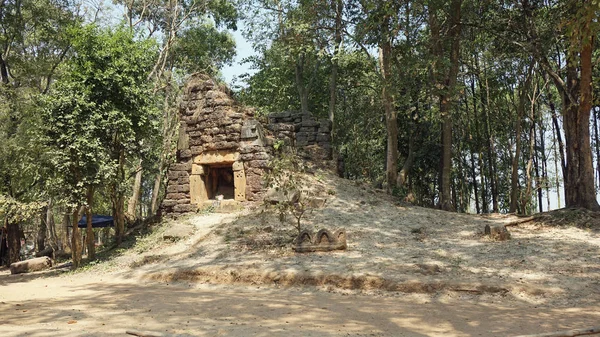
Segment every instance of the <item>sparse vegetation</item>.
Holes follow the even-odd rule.
[[[304,170],[303,164],[298,157],[294,148],[280,145],[276,147],[276,156],[271,162],[270,169],[265,179],[266,184],[274,193],[279,200],[273,201],[266,199],[264,203],[265,208],[270,208],[275,209],[281,224],[285,226],[288,214],[295,218],[294,227],[299,234],[302,230],[302,220],[306,213],[311,210],[308,200],[310,193],[303,178]]]

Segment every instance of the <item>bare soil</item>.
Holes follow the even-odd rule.
[[[512,336],[600,325],[600,229],[596,214],[577,210],[563,210],[525,219],[507,215],[480,216],[452,213],[400,204],[381,191],[321,172],[310,177],[311,194],[326,200],[325,206],[308,212],[301,222],[309,230],[345,228],[349,247],[346,251],[297,254],[289,246],[296,233],[290,216],[283,224],[278,215],[258,205],[249,205],[239,212],[200,214],[168,222],[154,229],[152,234],[138,238],[133,248],[114,255],[108,260],[75,273],[58,271],[11,276],[5,271],[0,272],[0,330],[3,336],[124,336],[127,329],[149,330],[178,335],[207,336]],[[482,235],[485,224],[515,224],[509,228],[512,238],[506,241],[494,241]]]

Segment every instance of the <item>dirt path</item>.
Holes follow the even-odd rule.
[[[24,276],[0,275],[0,330],[3,336],[41,337],[46,336],[126,336],[125,331],[129,329],[145,330],[194,336],[442,336],[510,336],[594,325],[600,323],[600,307],[546,308],[531,304],[481,303],[443,296],[400,295],[383,297],[320,292],[309,289],[283,289],[231,286],[211,286],[199,284],[172,284],[144,283],[114,275],[77,274],[77,275],[38,278],[34,275]]]

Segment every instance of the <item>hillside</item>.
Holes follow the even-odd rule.
[[[24,276],[19,286],[60,283],[78,284],[79,291],[91,284],[97,286],[98,279],[107,284],[102,293],[110,303],[117,300],[118,294],[110,294],[110,285],[116,282],[115,289],[141,283],[145,286],[133,290],[141,297],[146,287],[151,290],[146,301],[170,302],[170,298],[187,289],[207,289],[220,293],[249,292],[269,302],[300,294],[327,298],[335,303],[340,296],[351,296],[358,304],[370,301],[399,301],[394,305],[431,305],[436,310],[449,305],[448,313],[440,313],[442,321],[454,315],[459,303],[470,306],[469,318],[484,322],[482,315],[497,316],[497,324],[486,323],[488,329],[513,334],[524,331],[539,332],[597,325],[600,299],[600,233],[594,223],[590,228],[527,221],[509,228],[513,239],[497,242],[483,236],[483,227],[488,224],[524,221],[513,216],[482,216],[459,214],[400,204],[380,191],[320,171],[309,178],[314,192],[326,200],[324,207],[312,209],[302,221],[307,229],[346,228],[349,247],[344,251],[298,254],[292,251],[289,243],[295,234],[291,224],[282,224],[276,214],[263,211],[263,206],[255,203],[233,213],[206,212],[161,223],[148,236],[138,237],[135,246],[81,272],[67,275],[41,274]],[[473,336],[478,326],[460,328],[456,326],[451,329],[434,330],[406,336]],[[126,301],[134,319],[150,303]],[[529,316],[512,314],[498,319],[500,308],[527,311]],[[201,336],[218,335],[205,333],[189,328],[169,331]],[[0,284],[14,286],[15,278],[2,273]],[[230,328],[223,335],[243,335],[242,330]],[[149,326],[162,329],[166,326],[158,320]],[[381,335],[394,334],[394,328],[385,328]],[[15,301],[5,294],[2,298],[3,303]],[[505,326],[504,320],[516,322],[513,326]],[[234,320],[246,322],[242,315]],[[184,306],[178,310],[196,310]],[[420,319],[428,320],[427,311]],[[260,331],[253,323],[245,322]]]
[[[600,236],[598,230],[564,226],[547,226],[533,221],[509,227],[512,240],[496,242],[482,235],[485,224],[508,223],[520,220],[513,216],[482,216],[459,214],[399,204],[382,192],[363,185],[322,173],[313,177],[312,186],[326,201],[324,207],[314,209],[302,220],[304,227],[313,230],[346,228],[349,248],[345,251],[301,254],[293,253],[289,243],[295,232],[290,218],[283,225],[276,214],[263,212],[263,206],[255,205],[238,214],[228,215],[217,214],[193,216],[179,222],[176,227],[189,226],[194,232],[183,241],[137,255],[130,263],[141,277],[163,281],[186,280],[214,283],[272,284],[280,286],[311,285],[327,290],[346,291],[421,293],[433,294],[442,292],[465,296],[479,295],[524,300],[537,303],[569,305],[600,302]]]

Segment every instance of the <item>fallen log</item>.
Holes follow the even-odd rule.
[[[43,256],[45,257],[40,257],[28,260],[12,263],[9,268],[10,268],[11,274],[16,274],[25,273],[44,270],[52,267],[52,261],[49,257]]]
[[[52,258],[54,251],[52,247],[49,247],[41,251],[35,253],[35,256],[38,257],[42,257],[44,256]]]
[[[504,225],[504,226],[508,227],[515,226],[533,221],[537,218],[535,216],[531,216],[526,218],[525,218],[510,222]]]
[[[521,335],[515,337],[569,337],[585,335],[600,334],[600,325],[595,327],[588,328],[582,329],[577,329],[560,331],[552,333],[546,333],[527,335]]]

